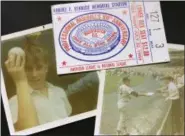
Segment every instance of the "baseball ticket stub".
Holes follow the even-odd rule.
[[[57,74],[63,74],[80,72],[98,70],[129,66],[163,62],[170,61],[162,17],[160,6],[160,2],[82,2],[80,3],[66,4],[56,5],[52,6],[52,14],[54,38],[57,64]]]

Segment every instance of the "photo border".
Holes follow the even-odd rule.
[[[104,80],[104,84],[103,88],[101,85],[101,91],[99,93],[98,100],[97,115],[95,121],[95,126],[94,135],[108,135],[106,134],[100,134],[101,122],[102,110],[103,106],[104,90],[105,83],[106,77],[106,73],[105,71],[105,76],[103,80]],[[167,43],[168,45],[168,49],[174,49],[182,51],[184,51],[184,47],[185,45],[179,44],[175,44]],[[151,64],[154,65],[163,64],[161,63],[153,63],[155,64]],[[136,67],[141,66],[139,65],[135,65],[137,66],[133,66]],[[158,130],[157,134],[160,135],[159,133],[160,133]],[[164,124],[165,123],[161,124],[164,125]]]
[[[37,126],[32,128],[26,129],[19,131],[16,132],[14,127],[10,109],[9,102],[6,91],[2,69],[1,70],[1,89],[2,99],[6,117],[8,123],[8,127],[10,132],[10,135],[28,135],[40,132],[54,128],[61,126],[78,121],[92,117],[96,116],[97,110],[97,108],[94,110],[78,114],[79,115],[70,116],[66,118],[57,120],[52,122]],[[52,29],[53,24],[48,24],[32,28],[25,30],[17,32],[2,36],[1,38],[1,42],[5,42],[4,41],[16,38],[26,35],[47,30]],[[104,87],[104,82],[105,72],[101,71],[96,71],[98,75],[99,81],[99,86],[98,95],[104,90],[100,90]],[[2,45],[1,46],[2,48]],[[98,105],[97,106],[98,108]]]

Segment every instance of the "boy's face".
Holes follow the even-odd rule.
[[[29,85],[34,89],[37,90],[41,89],[45,86],[46,78],[48,70],[48,65],[44,64],[40,64],[38,65],[26,66],[25,69],[27,76]]]

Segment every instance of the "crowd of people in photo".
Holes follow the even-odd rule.
[[[167,76],[169,76],[173,78],[173,82],[177,85],[178,88],[180,88],[184,86],[184,67],[162,67],[152,66],[148,65],[150,66],[131,67],[127,68],[113,69],[109,70],[109,74],[112,75],[117,75],[119,77],[124,76],[122,75],[131,77],[134,76],[140,76],[144,77],[146,76],[150,76],[156,80],[157,81],[158,81],[164,77]]]

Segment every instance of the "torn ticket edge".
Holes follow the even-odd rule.
[[[56,54],[57,68],[57,74],[64,74],[81,72],[114,68],[155,63],[166,62],[170,61],[167,45],[164,28],[160,6],[160,2],[80,2],[82,3],[66,4],[56,5],[52,6],[52,15],[54,38]]]

